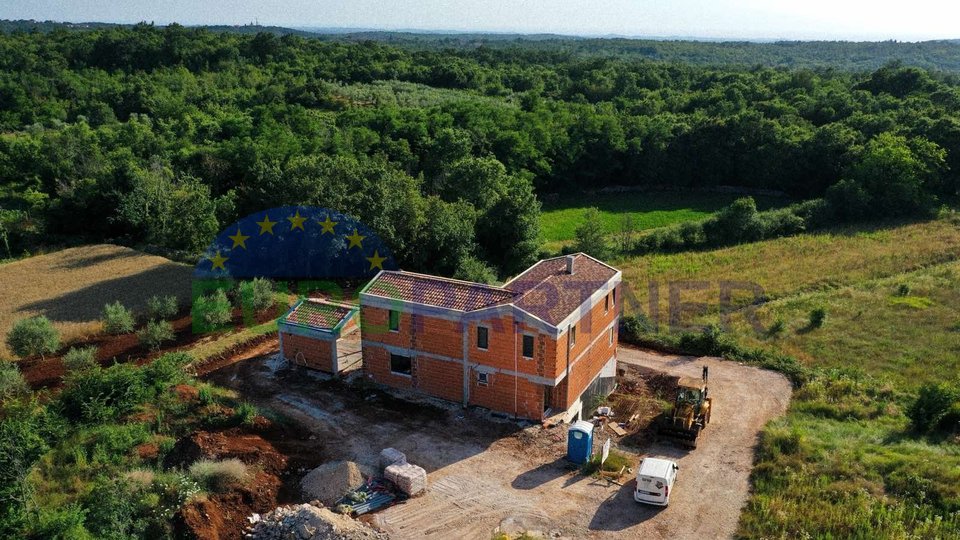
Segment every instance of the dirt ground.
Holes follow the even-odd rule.
[[[272,356],[254,358],[223,367],[206,376],[214,383],[237,389],[248,400],[279,413],[305,428],[318,460],[349,460],[376,467],[380,449],[393,446],[428,471],[429,492],[364,519],[396,538],[452,538],[488,540],[497,528],[510,531],[539,531],[548,536],[572,538],[729,538],[735,531],[740,511],[749,493],[748,479],[758,432],[768,420],[784,413],[790,397],[790,383],[778,374],[717,359],[680,357],[620,348],[621,364],[661,370],[672,375],[699,376],[703,365],[710,365],[715,413],[696,450],[689,451],[652,440],[630,440],[638,446],[622,448],[638,462],[642,454],[678,459],[681,469],[668,509],[639,506],[631,497],[636,483],[627,476],[623,486],[579,474],[565,459],[565,428],[545,429],[492,418],[488,413],[406,394],[400,397],[366,386],[333,381],[302,368],[290,368]]]

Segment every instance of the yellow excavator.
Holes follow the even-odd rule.
[[[712,397],[708,397],[708,368],[704,365],[701,378],[681,377],[678,383],[678,392],[672,412],[664,418],[659,428],[659,432],[663,437],[688,447],[695,448],[701,431],[709,423],[712,409]]]

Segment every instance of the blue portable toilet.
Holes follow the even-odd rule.
[[[576,464],[584,464],[589,460],[592,454],[593,442],[593,431],[594,425],[590,422],[581,420],[576,422],[571,425],[568,431],[568,446],[567,459]]]

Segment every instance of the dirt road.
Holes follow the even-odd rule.
[[[740,512],[749,495],[749,476],[753,460],[753,451],[759,431],[770,420],[785,413],[792,391],[790,382],[781,374],[714,358],[699,358],[660,354],[642,350],[620,348],[618,362],[655,369],[673,375],[699,378],[704,364],[710,369],[710,392],[713,397],[714,410],[710,424],[704,431],[697,449],[689,452],[656,442],[646,449],[649,455],[673,457],[681,467],[670,506],[662,510],[637,508],[629,498],[633,495],[625,489],[597,513],[595,521],[599,528],[612,531],[620,530],[644,538],[728,538],[735,532]],[[636,480],[627,485],[632,491]]]
[[[372,522],[395,538],[488,540],[497,526],[509,531],[535,530],[557,538],[717,538],[732,536],[748,492],[748,479],[757,433],[768,420],[784,412],[790,397],[790,383],[778,374],[721,360],[663,356],[631,349],[620,349],[620,361],[679,375],[699,376],[703,365],[710,365],[715,412],[698,448],[691,452],[653,441],[640,450],[648,454],[676,458],[682,468],[668,509],[643,507],[632,500],[634,480],[620,486],[580,474],[564,460],[566,436],[562,428],[547,430],[535,427],[523,430],[513,422],[494,422],[482,411],[451,405],[414,404],[388,395],[316,378],[302,369],[286,367],[272,358],[259,358],[227,366],[209,376],[217,383],[233,387],[255,403],[278,410],[316,434],[317,451],[327,459],[349,459],[375,466],[379,450],[390,445],[406,453],[408,460],[424,467],[429,473],[428,493],[371,516]]]

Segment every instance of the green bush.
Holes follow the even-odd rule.
[[[89,346],[81,348],[72,347],[63,357],[63,362],[68,372],[83,371],[100,366],[97,360],[97,348],[94,346]]]
[[[30,527],[31,531],[31,537],[53,540],[92,540],[96,538],[84,527],[87,511],[80,505],[75,503],[49,508],[43,508],[36,514]]]
[[[146,383],[144,370],[130,364],[117,364],[103,369],[97,368],[88,371],[68,374],[65,380],[65,386],[57,401],[64,415],[68,418],[85,422],[102,422],[114,420],[133,411],[136,406],[143,402],[152,395],[152,390]]]
[[[102,314],[102,320],[104,329],[108,334],[115,335],[129,333],[133,331],[135,324],[135,319],[131,311],[118,301],[105,305]]]
[[[211,331],[220,329],[231,321],[232,317],[232,308],[226,293],[220,289],[209,295],[202,296],[195,301],[193,306],[192,315],[195,325],[199,325],[202,331]]]
[[[255,406],[247,402],[243,402],[236,407],[234,414],[234,419],[239,423],[247,425],[252,425],[259,412]]]
[[[154,295],[147,300],[147,311],[150,318],[159,320],[164,319],[171,319],[178,313],[179,309],[178,301],[176,295],[168,295],[164,296]]]
[[[139,341],[153,351],[159,350],[162,344],[167,341],[171,341],[175,338],[173,327],[170,322],[162,320],[154,320],[149,322],[136,333]]]
[[[123,478],[114,478],[100,477],[96,481],[92,490],[83,500],[83,505],[88,511],[85,521],[86,528],[98,539],[113,540],[126,540],[146,537],[148,523],[144,518],[145,512],[141,505],[142,488]]]
[[[7,344],[14,354],[21,358],[38,355],[42,358],[47,354],[55,352],[58,348],[60,343],[60,334],[47,317],[41,316],[29,318],[18,320],[9,332],[6,339]]]
[[[912,428],[919,433],[951,432],[960,431],[960,387],[946,383],[928,384],[921,387],[917,397],[910,405],[907,410],[907,415],[910,419]]]
[[[184,352],[165,353],[148,365],[143,368],[145,380],[146,384],[151,385],[154,389],[158,393],[174,385],[186,382],[188,378],[184,368],[188,364],[193,361],[193,357]]]
[[[255,311],[262,311],[275,306],[274,286],[273,282],[267,279],[258,277],[252,280],[243,282],[239,285],[240,298],[243,305],[247,305],[252,306]]]
[[[767,335],[770,337],[775,337],[781,335],[786,329],[786,325],[785,321],[781,318],[777,318],[771,325],[767,330]]]
[[[11,362],[0,359],[0,401],[4,401],[8,399],[23,396],[29,394],[29,389],[17,365]]]
[[[817,307],[810,311],[809,316],[809,328],[813,329],[816,328],[821,328],[825,323],[827,317],[827,313],[824,307]]]
[[[245,482],[250,476],[246,465],[238,459],[232,458],[220,461],[208,460],[201,460],[192,464],[189,469],[190,474],[202,487],[211,492],[222,492],[228,490],[231,486]]]

